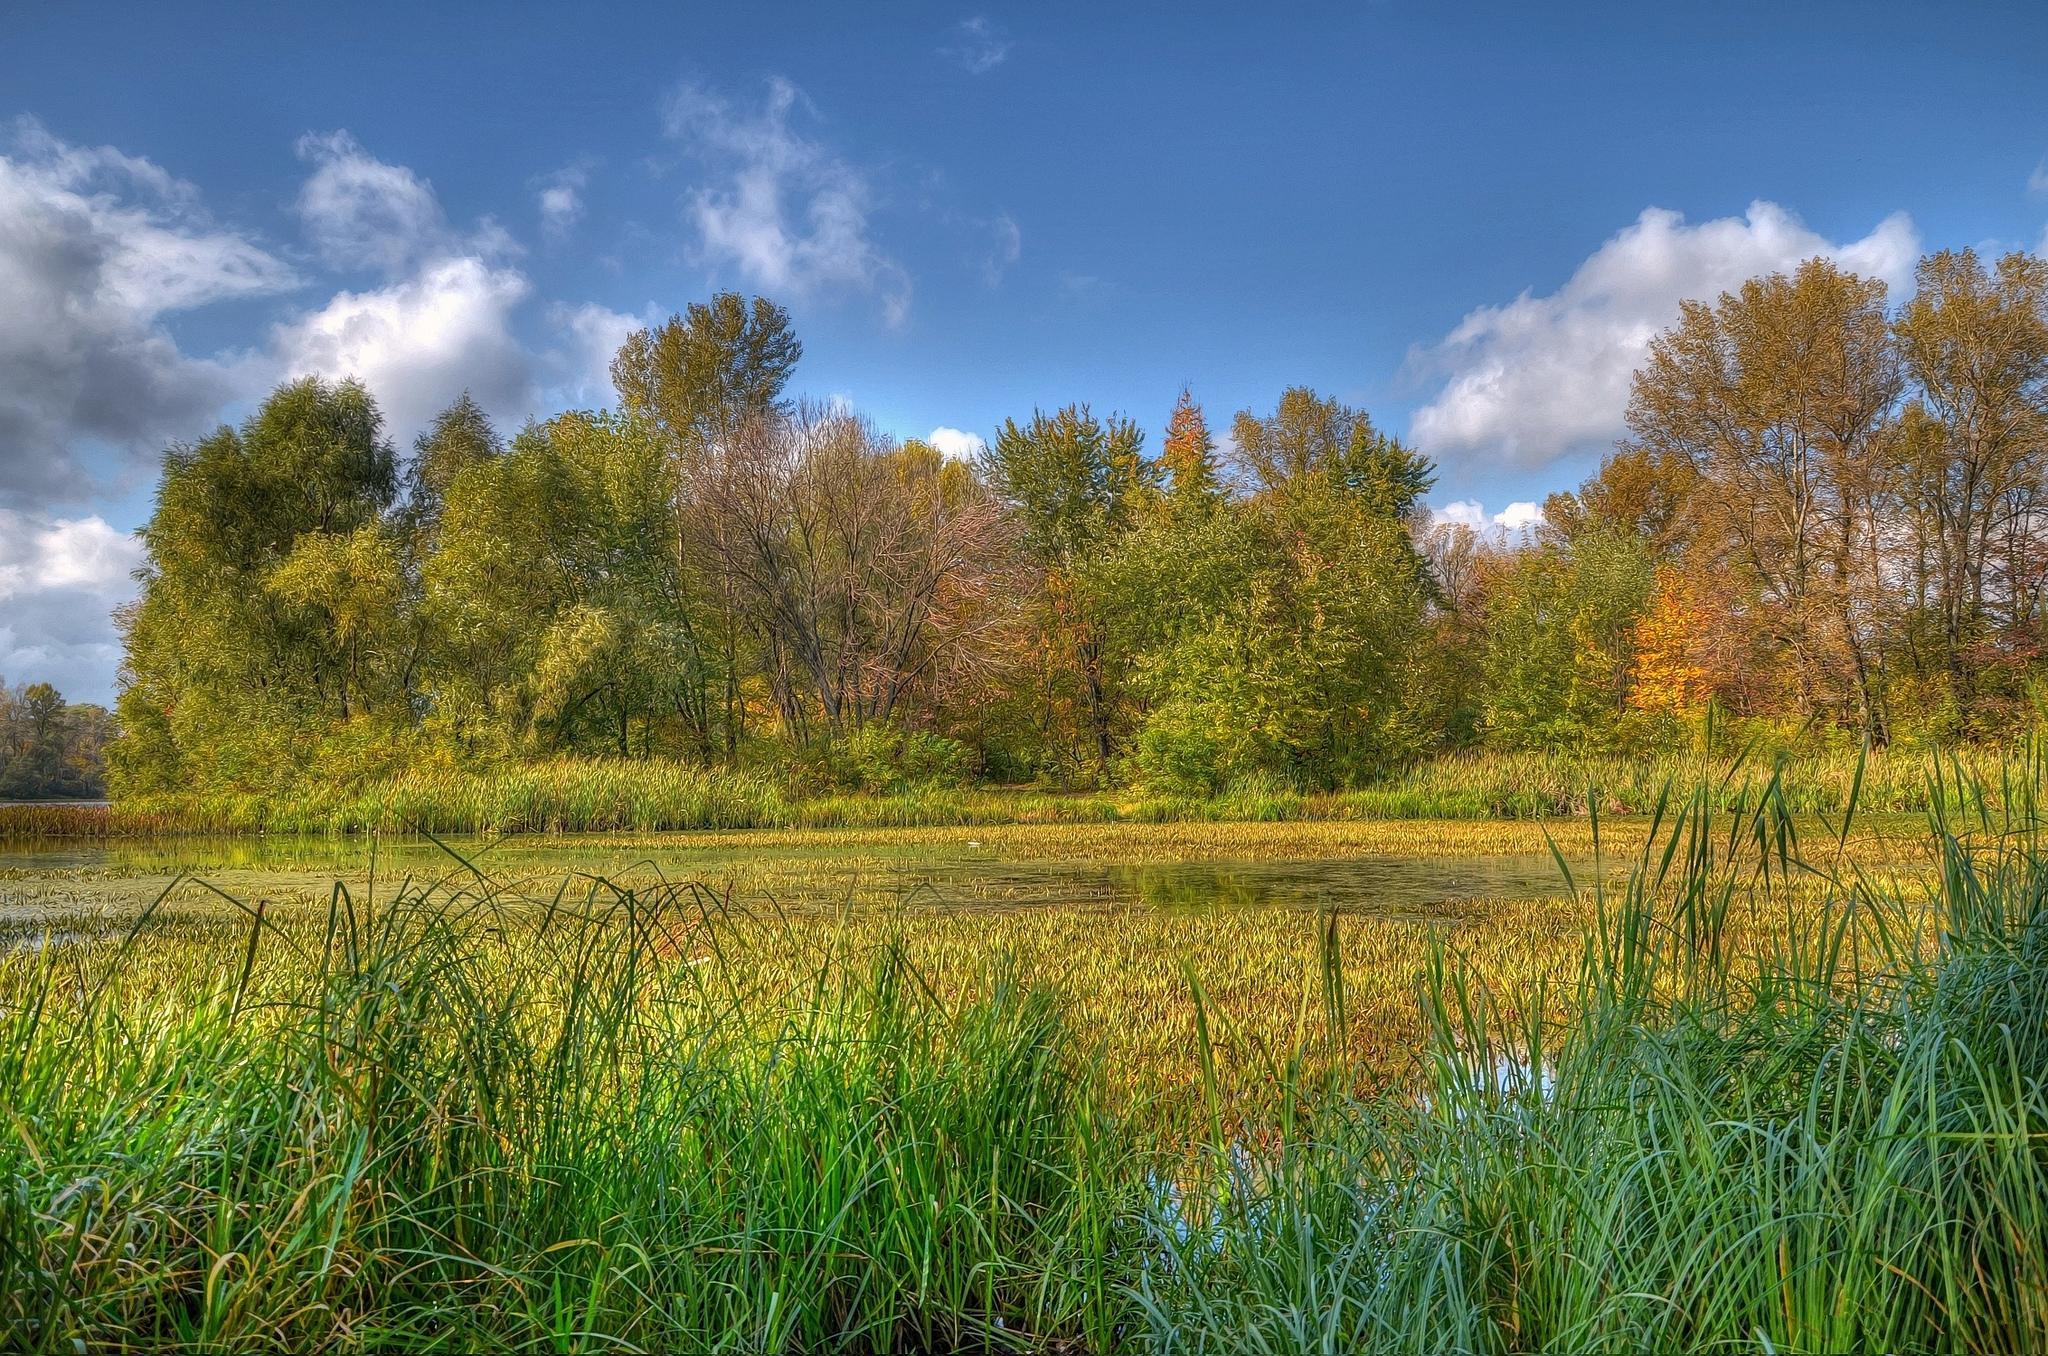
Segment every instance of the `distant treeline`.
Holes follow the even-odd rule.
[[[1431,754],[1475,747],[1601,755],[1665,752],[1711,741],[1926,742],[2002,736],[2037,715],[2048,542],[2048,261],[2018,253],[1988,266],[1967,250],[1924,259],[1912,298],[1894,311],[1882,285],[1818,260],[1686,308],[1633,379],[1626,438],[1579,491],[1550,498],[1541,525],[1514,537],[1432,522],[1422,503],[1436,468],[1360,411],[1301,387],[1234,418],[1224,450],[1185,391],[1152,455],[1136,422],[1074,405],[1005,422],[972,462],[882,436],[858,414],[784,395],[802,350],[781,307],[724,293],[630,339],[612,365],[619,409],[564,414],[505,439],[465,396],[398,458],[363,387],[304,380],[282,387],[243,425],[169,452],[147,541],[146,590],[124,620],[128,657],[113,768],[117,792],[256,791],[356,783],[401,769],[593,756],[771,767],[798,787],[988,778],[1067,785],[1133,783],[1180,795],[1254,783],[1323,790],[1377,781]]]
[[[93,799],[105,794],[104,751],[112,723],[108,711],[94,704],[67,704],[60,693],[48,683],[23,684],[10,689],[0,680],[0,800]]]

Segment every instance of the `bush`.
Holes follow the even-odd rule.
[[[888,724],[869,724],[793,759],[788,773],[792,787],[805,792],[846,791],[875,795],[935,787],[965,785],[972,772],[971,751],[959,741],[927,731],[907,731]]]

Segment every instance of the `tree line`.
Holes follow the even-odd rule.
[[[49,683],[23,684],[10,688],[0,680],[0,801],[56,799],[96,799],[104,793],[104,750],[112,725],[111,714],[96,704],[69,702]]]
[[[287,788],[306,777],[367,778],[422,759],[476,764],[565,756],[685,759],[832,780],[851,762],[923,775],[1209,791],[1255,777],[1315,788],[1361,783],[1438,752],[1480,746],[1648,753],[1744,725],[1875,740],[1995,737],[2038,709],[2048,520],[2048,263],[2019,253],[1989,265],[1963,250],[1925,258],[1911,299],[1893,310],[1882,284],[1818,260],[1685,309],[1634,377],[1626,437],[1578,491],[1551,496],[1540,528],[1514,539],[1429,520],[1433,465],[1356,409],[1303,387],[1234,417],[1225,450],[1184,391],[1153,453],[1135,420],[1076,404],[1006,421],[971,462],[886,437],[857,413],[787,396],[802,347],[781,307],[724,293],[630,337],[613,362],[617,409],[565,413],[506,437],[464,396],[399,458],[362,386],[303,380],[282,387],[243,424],[166,453],[139,600],[121,616],[127,647],[112,775],[120,792]]]

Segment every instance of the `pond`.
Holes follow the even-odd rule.
[[[1129,906],[1194,911],[1271,907],[1421,918],[1440,917],[1460,900],[1543,898],[1566,893],[1555,861],[1541,852],[1406,855],[1387,853],[1232,858],[1227,843],[1165,859],[1143,829],[1132,836],[1128,853],[1073,858],[1014,850],[963,830],[940,834],[841,835],[831,842],[792,841],[788,835],[656,835],[625,839],[595,835],[436,842],[422,838],[218,837],[0,845],[0,926],[47,925],[84,912],[105,919],[145,907],[177,879],[196,878],[239,900],[324,899],[338,880],[359,896],[388,897],[401,881],[473,883],[473,870],[532,894],[550,895],[566,879],[575,891],[592,876],[632,885],[661,878],[699,883],[799,910],[877,904],[950,909]]]

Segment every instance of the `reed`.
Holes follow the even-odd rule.
[[[1912,751],[1784,753],[1769,761],[1751,752],[1718,757],[1580,758],[1541,754],[1463,753],[1429,760],[1368,786],[1337,792],[1304,792],[1268,778],[1233,786],[1207,798],[1149,794],[1140,788],[1094,793],[924,783],[885,793],[794,795],[772,773],[707,767],[670,760],[569,759],[480,770],[424,766],[355,784],[316,782],[270,794],[221,791],[128,798],[114,806],[0,806],[0,840],[40,837],[96,837],[188,832],[350,833],[406,829],[435,833],[644,832],[808,828],[964,827],[1022,823],[1310,822],[1424,819],[1499,820],[1646,814],[1673,783],[1705,786],[1717,809],[1731,809],[1759,767],[1776,772],[1786,807],[1797,814],[1841,814],[1853,798],[1864,813],[1922,812],[1959,786],[1957,774],[1993,787],[2011,750],[1986,746],[1944,756],[1954,770],[1938,780],[1927,776],[1928,754]]]
[[[916,913],[802,919],[642,874],[521,890],[451,858],[445,876],[311,909],[227,902],[210,925],[150,909],[119,936],[0,949],[0,1333],[9,1349],[489,1348],[819,1350],[2031,1350],[2048,1335],[2048,860],[2040,809],[2047,755],[2029,748],[1988,777],[1945,761],[1925,789],[1931,870],[1912,880],[1870,870],[1854,848],[1857,774],[1839,815],[1804,816],[1785,772],[1658,795],[1623,839],[1594,812],[1582,831],[1629,869],[1565,877],[1546,958],[1515,967],[1440,930],[1372,966],[1372,921],[1308,914],[1283,963],[1213,928],[1172,961],[1181,1024],[1133,1002],[1091,1018],[1084,991],[1119,959],[970,942],[971,911],[935,952]],[[1097,1021],[1165,1032],[1147,1055],[1160,1081],[1133,1083]],[[1360,1081],[1360,1035],[1379,1028],[1412,1057]],[[1405,992],[1409,1035],[1386,1027]]]

